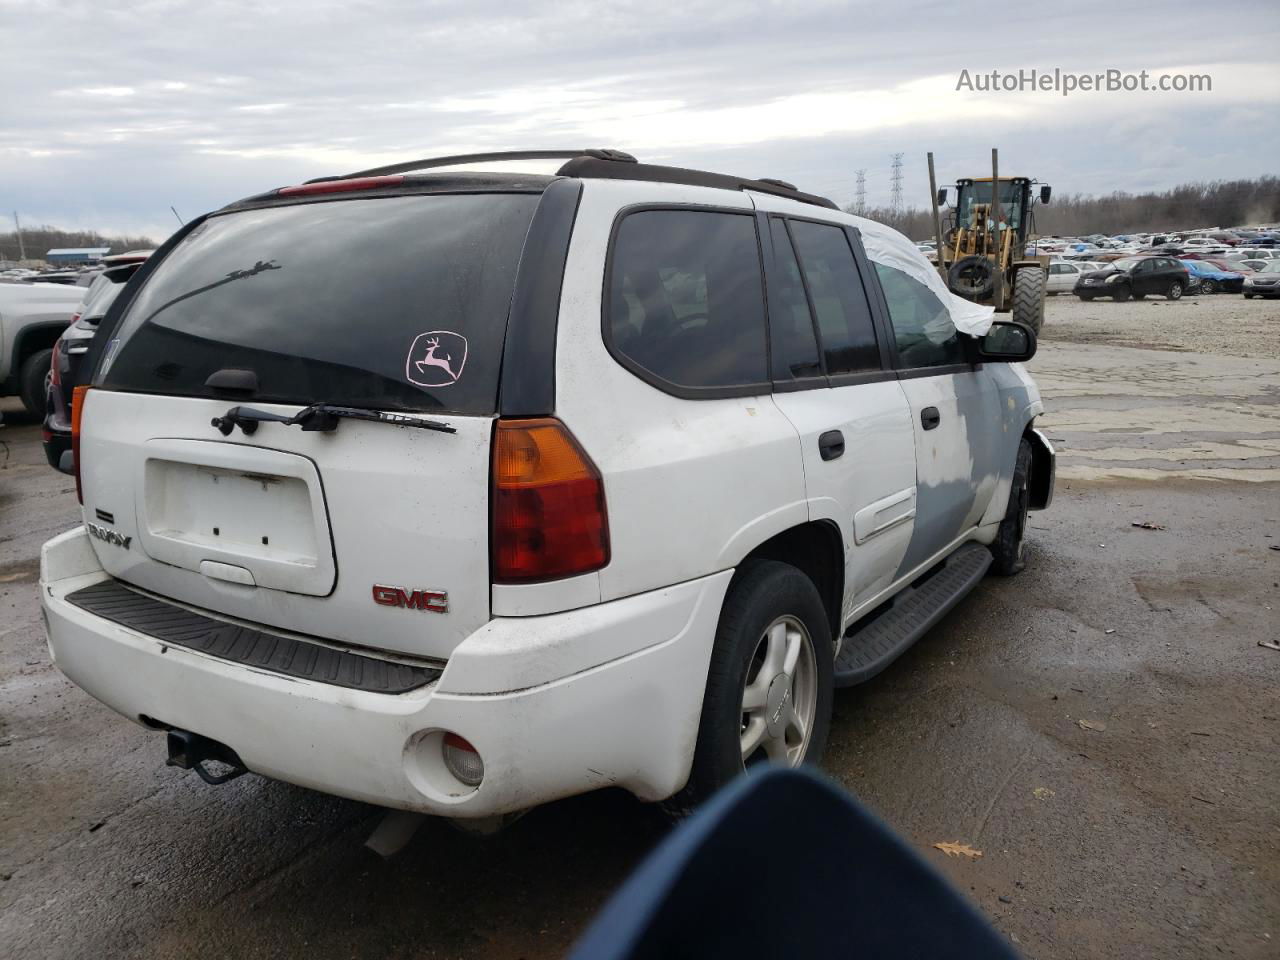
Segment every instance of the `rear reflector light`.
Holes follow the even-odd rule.
[[[494,447],[492,507],[493,582],[517,583],[558,578],[589,572],[605,566],[609,560],[609,538],[603,483],[598,470],[563,424],[553,418],[496,421]]]
[[[76,490],[78,501],[83,505],[81,458],[81,421],[85,399],[90,387],[81,385],[75,387],[73,391],[71,417],[71,446],[74,465],[74,473],[76,484]]]
[[[277,190],[276,194],[280,196],[303,196],[355,191],[398,185],[404,181],[404,176],[379,176],[327,181],[284,187]]]
[[[481,783],[484,773],[483,762],[475,748],[470,742],[458,735],[450,732],[445,734],[442,743],[442,758],[447,769],[454,777],[467,786],[476,787]]]

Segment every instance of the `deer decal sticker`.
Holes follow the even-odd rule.
[[[406,377],[408,381],[422,387],[436,388],[450,386],[461,378],[466,362],[468,345],[466,337],[451,331],[430,331],[417,336],[410,348],[406,362]]]

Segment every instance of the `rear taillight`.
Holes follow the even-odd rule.
[[[52,348],[50,374],[50,382],[55,387],[60,387],[61,383],[60,366],[62,346],[61,339],[58,339]]]
[[[81,421],[85,399],[90,387],[86,386],[76,386],[73,391],[71,415],[71,445],[77,496],[79,502],[83,505],[81,458]]]
[[[494,442],[492,506],[492,560],[494,581],[513,583],[560,578],[599,569],[609,562],[609,538],[603,483],[599,472],[564,425],[554,418],[497,421]]]

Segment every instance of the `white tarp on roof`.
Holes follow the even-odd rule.
[[[966,300],[950,292],[936,269],[904,235],[878,222],[855,216],[867,255],[872,260],[897,269],[928,286],[943,303],[949,307],[952,321],[960,332],[976,337],[986,335],[994,319],[994,309]]]

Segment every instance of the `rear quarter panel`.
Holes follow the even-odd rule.
[[[601,600],[610,600],[702,576],[736,565],[751,549],[774,534],[808,520],[799,436],[768,395],[732,399],[688,400],[667,395],[621,366],[609,353],[602,338],[602,302],[606,252],[611,228],[620,210],[633,204],[701,204],[752,212],[751,200],[744,194],[680,185],[586,180],[566,269],[557,341],[557,413],[579,439],[604,476],[613,557],[600,574]]]

